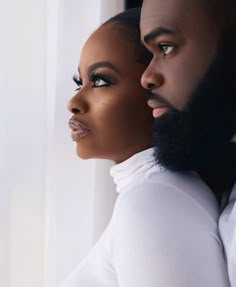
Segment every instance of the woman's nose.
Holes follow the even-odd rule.
[[[164,78],[160,71],[158,70],[157,63],[156,63],[152,60],[151,62],[144,72],[141,78],[141,84],[143,87],[144,88],[148,90],[152,90],[156,88],[158,88],[163,85],[164,81]]]
[[[74,114],[83,114],[87,112],[88,108],[88,106],[85,100],[81,98],[78,92],[74,97],[71,98],[67,105],[67,109],[70,110],[68,111]]]

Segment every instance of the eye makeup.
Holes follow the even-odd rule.
[[[93,87],[95,87],[110,86],[114,84],[113,79],[108,75],[104,73],[93,72],[95,73],[91,73],[90,77],[89,75],[89,79],[92,83],[93,81]]]
[[[82,85],[83,84],[81,79],[78,80],[78,78],[75,74],[73,77],[73,80],[78,87],[78,88],[74,90],[77,91],[81,89]]]
[[[91,72],[88,79],[89,79],[90,83],[91,81],[93,85],[92,86],[93,88],[106,87],[110,86],[115,84],[115,83],[111,76],[107,75],[107,73],[98,72],[100,73],[93,71],[95,72]],[[80,79],[78,79],[78,76],[74,75],[73,77],[73,81],[75,82],[78,87],[76,90],[76,91],[80,90],[83,84],[83,81]]]

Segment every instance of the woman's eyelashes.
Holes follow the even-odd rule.
[[[74,75],[73,78],[73,80],[76,84],[78,87],[74,90],[76,91],[80,90],[82,86],[82,84],[83,84],[81,79],[78,79],[76,75]]]
[[[93,74],[89,75],[89,81],[92,82],[92,88],[106,87],[110,86],[114,84],[112,80],[106,75],[98,73],[91,73]],[[74,90],[77,91],[79,91],[82,87],[83,86],[83,82],[82,79],[78,79],[78,78],[75,74],[73,77],[73,81],[75,82],[78,87]]]

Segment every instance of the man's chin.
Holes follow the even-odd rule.
[[[182,116],[181,112],[178,112],[173,110],[169,110],[158,118],[155,119],[153,127],[153,143],[155,147],[155,156],[157,163],[170,170],[187,170],[192,168],[190,163],[194,160],[189,158],[191,155],[189,147],[188,149],[189,143],[188,128],[185,124],[185,120]],[[189,145],[192,147],[192,144]]]

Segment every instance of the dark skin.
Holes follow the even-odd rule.
[[[76,81],[79,81],[78,91],[68,104],[68,109],[73,115],[72,119],[77,120],[92,131],[85,136],[76,140],[77,146],[76,150],[79,157],[84,159],[95,158],[109,159],[117,163],[124,161],[136,153],[151,147],[151,128],[153,121],[151,114],[151,110],[146,104],[146,97],[147,91],[141,86],[140,81],[141,76],[145,69],[146,65],[138,63],[134,56],[135,44],[125,41],[121,34],[123,29],[115,29],[114,24],[106,24],[93,33],[84,46],[81,54],[79,68],[79,75]]]
[[[141,36],[144,46],[154,55],[152,60],[142,77],[142,86],[154,93],[152,98],[147,102],[153,109],[153,115],[157,123],[159,117],[164,114],[171,108],[181,112],[188,107],[189,102],[200,82],[204,79],[209,68],[214,60],[219,48],[219,44],[227,28],[228,30],[232,19],[225,15],[230,15],[226,9],[230,10],[228,6],[224,5],[221,10],[221,4],[220,0],[215,7],[216,1],[207,1],[189,0],[169,0],[165,1],[157,0],[144,0],[143,3],[141,21]],[[230,137],[223,147],[211,156],[211,160],[196,170],[214,191],[220,202],[223,192],[231,190],[236,178],[236,170],[235,166],[236,158],[236,150],[234,144],[229,144]],[[212,109],[214,109],[214,98],[212,101]],[[226,93],[222,101],[226,99],[228,95]],[[201,118],[201,113],[196,116]],[[217,142],[217,137],[212,143]],[[225,74],[229,70],[225,68]]]
[[[197,1],[181,0],[169,0],[165,1],[159,0],[144,0],[141,18],[141,39],[146,48],[153,54],[153,58],[150,64],[142,76],[142,87],[152,90],[152,92],[158,94],[172,106],[178,110],[182,110],[186,105],[192,93],[206,72],[216,53],[219,39],[220,39],[220,32],[215,22],[210,19],[202,7]]]

